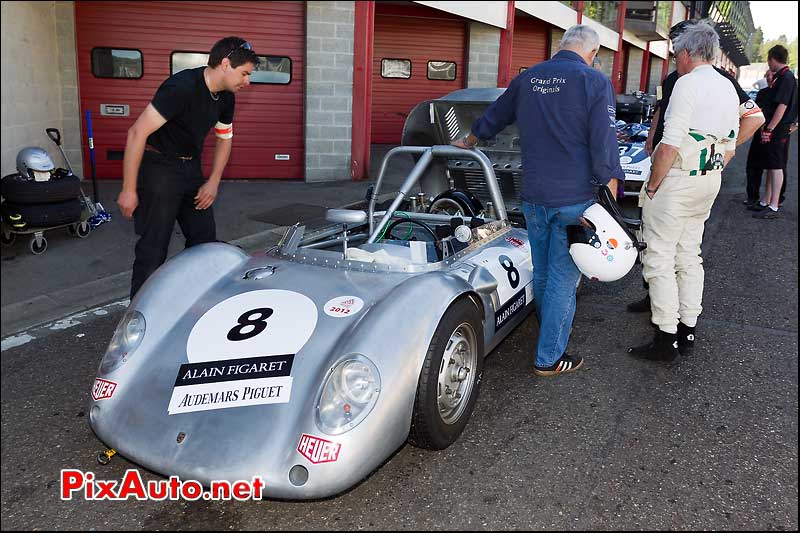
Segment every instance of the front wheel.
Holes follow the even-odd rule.
[[[482,326],[479,311],[470,299],[464,298],[453,304],[443,316],[434,334],[425,359],[419,379],[409,439],[410,443],[418,447],[436,450],[444,449],[453,444],[464,430],[476,403],[482,377],[484,351]]]

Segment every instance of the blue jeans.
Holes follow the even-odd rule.
[[[569,254],[566,225],[579,224],[578,218],[595,201],[591,199],[579,204],[553,208],[525,202],[522,204],[530,242],[533,266],[533,291],[536,309],[539,317],[540,329],[536,352],[535,365],[539,367],[550,367],[563,355],[568,343],[576,306],[576,288],[581,275]]]

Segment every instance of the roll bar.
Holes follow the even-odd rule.
[[[382,229],[420,178],[434,157],[452,157],[459,158],[468,157],[476,160],[482,169],[487,182],[487,186],[494,205],[495,212],[499,220],[508,221],[507,214],[495,173],[487,156],[477,149],[464,149],[448,145],[435,145],[430,147],[412,146],[401,146],[394,148],[387,153],[382,162],[377,180],[369,203],[368,216],[370,231],[369,243],[375,242]],[[401,153],[414,154],[419,154],[420,158],[410,172],[403,183],[398,194],[376,227],[373,218],[376,203],[389,160],[394,156]]]

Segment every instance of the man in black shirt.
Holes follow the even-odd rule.
[[[747,199],[742,202],[750,210],[762,210],[761,207],[750,208],[759,202],[762,177],[764,171],[763,160],[761,156],[761,139],[759,134],[751,140],[748,155],[746,168],[747,180],[746,193],[747,191]],[[768,69],[765,73],[766,86],[758,91],[755,100],[756,104],[763,110],[770,107],[769,101],[771,86],[773,82],[773,75],[772,71]],[[790,137],[784,145],[784,165],[787,163]],[[779,201],[783,203],[785,196],[786,180],[785,178],[781,189]],[[783,169],[784,179],[787,175],[786,170],[786,165]],[[790,127],[790,134],[792,130]]]
[[[249,42],[237,37],[227,37],[217,42],[210,51],[208,66],[182,70],[163,82],[150,103],[129,130],[123,164],[123,187],[117,201],[123,216],[129,219],[133,217],[136,234],[140,236],[136,245],[131,288],[131,299],[146,280],[166,259],[172,231],[177,220],[186,238],[186,247],[217,240],[212,205],[216,197],[220,180],[231,151],[235,93],[250,83],[249,77],[259,61]],[[207,181],[203,177],[200,158],[207,133],[213,126],[217,139],[211,171]]]
[[[778,217],[781,189],[785,180],[784,170],[788,153],[787,147],[791,126],[797,118],[797,83],[793,73],[786,64],[788,59],[788,50],[779,44],[771,48],[768,53],[768,65],[773,74],[773,79],[766,92],[764,113],[768,123],[760,130],[760,139],[755,138],[750,148],[756,152],[755,156],[763,168],[767,170],[767,180],[764,192],[759,202],[747,208],[758,212],[752,216],[761,219],[772,219]]]

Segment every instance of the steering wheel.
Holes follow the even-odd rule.
[[[437,236],[435,232],[427,223],[417,220],[410,218],[405,219],[401,218],[396,220],[389,225],[386,230],[385,235],[392,236],[392,230],[398,225],[402,223],[409,223],[418,225],[421,227],[432,236],[434,243],[438,240]]]

